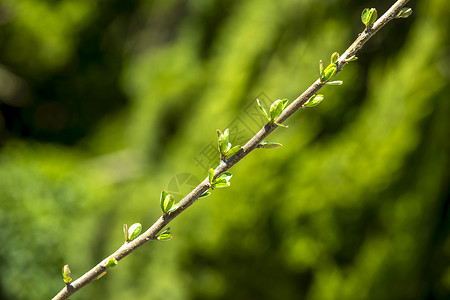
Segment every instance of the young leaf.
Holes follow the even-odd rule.
[[[101,274],[96,277],[96,281],[97,280],[101,278],[108,273],[106,272],[108,271],[105,271],[101,273]]]
[[[157,238],[157,240],[163,241],[164,240],[169,240],[173,238],[172,234],[170,233],[172,232],[165,232],[167,233],[160,234]]]
[[[232,175],[233,174],[229,172],[225,172],[223,173],[216,178],[219,179],[226,179],[228,181],[231,179]]]
[[[258,106],[263,115],[265,116],[268,121],[269,119],[269,117],[266,110],[265,109],[263,105],[260,101],[259,99],[256,99]]]
[[[62,268],[63,279],[66,284],[69,284],[72,280],[71,276],[70,278],[71,272],[69,266],[70,265],[64,265],[63,270]]]
[[[223,133],[219,130],[217,130],[218,136],[218,145],[219,151],[221,156],[224,156],[231,146],[231,145],[229,142],[229,129],[227,128]]]
[[[361,15],[361,19],[363,23],[366,27],[367,29],[370,28],[377,18],[377,12],[375,8],[365,8],[362,13]]]
[[[230,182],[229,182],[232,176],[233,175],[229,172],[225,172],[216,178],[213,183],[212,188],[221,188],[228,187],[230,186]]]
[[[262,142],[258,144],[257,148],[269,149],[274,148],[282,147],[282,144],[274,142],[272,142],[262,141]]]
[[[343,81],[330,81],[325,83],[328,85],[330,85],[339,86],[343,84]]]
[[[398,13],[396,16],[396,18],[408,18],[412,13],[412,9],[408,7],[403,7]]]
[[[138,237],[142,230],[142,225],[140,223],[136,223],[132,225],[131,225],[129,229],[128,230],[128,241],[132,241],[133,240],[137,237]]]
[[[346,59],[346,63],[350,62],[355,61],[359,58],[354,55],[350,57],[351,58]]]
[[[223,179],[219,179],[221,180],[216,180],[214,184],[214,187],[217,188],[222,188],[229,187],[230,185],[230,183]]]
[[[212,186],[213,181],[214,177],[214,169],[210,168],[212,169],[209,169],[208,176],[209,181],[209,185]]]
[[[281,127],[288,128],[288,126],[280,123],[275,122],[272,124],[274,124]]]
[[[239,145],[238,145],[236,146],[235,146],[228,150],[225,156],[225,159],[228,159],[241,150],[243,148]]]
[[[317,94],[310,98],[304,105],[306,107],[314,107],[318,105],[324,98],[325,97],[321,94]]]
[[[324,75],[323,82],[327,82],[329,80],[335,75],[337,68],[336,64],[330,64],[324,71]]]
[[[282,111],[282,100],[280,99],[272,103],[272,104],[269,111],[269,120],[272,124],[281,113]]]
[[[170,231],[169,232],[170,228],[169,226],[167,229],[166,229],[158,235],[156,239],[159,240],[169,240],[173,238],[173,237]]]
[[[108,268],[110,268],[115,267],[118,263],[118,262],[115,258],[111,257],[108,261],[105,266]]]
[[[281,114],[287,105],[288,101],[287,99],[281,99],[277,100],[271,105],[269,113],[269,121],[274,124],[285,127],[288,127],[286,126],[275,123],[275,121]]]
[[[339,58],[339,53],[335,52],[331,55],[331,63],[334,64],[336,63]]]
[[[180,205],[180,203],[178,203],[174,205],[168,210],[168,213],[170,213],[178,209]]]
[[[160,201],[161,208],[163,215],[166,215],[173,206],[174,202],[174,197],[166,192],[167,191],[162,191]]]
[[[211,195],[211,192],[209,191],[207,191],[198,197],[200,198],[198,199],[207,197]]]

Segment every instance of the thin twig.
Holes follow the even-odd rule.
[[[66,299],[71,295],[97,278],[109,269],[105,266],[109,260],[113,258],[119,261],[147,242],[155,239],[157,235],[166,225],[190,206],[204,193],[210,188],[209,179],[205,178],[197,187],[181,200],[178,208],[174,211],[164,216],[161,216],[150,228],[134,240],[123,245],[117,250],[75,281],[65,286],[52,300]],[[365,29],[345,52],[340,57],[336,63],[337,67],[336,74],[342,70],[348,59],[355,55],[360,48],[380,29],[395,17],[400,10],[409,0],[398,0],[393,6],[376,21],[370,29]],[[225,161],[221,161],[219,165],[214,171],[214,178],[216,178],[221,174],[229,169],[257,147],[268,135],[279,126],[271,123],[267,123],[247,142],[237,154]],[[317,79],[313,84],[287,107],[277,119],[275,123],[282,123],[305,104],[305,103],[326,84]]]

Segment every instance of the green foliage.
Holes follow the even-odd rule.
[[[408,7],[405,7],[400,10],[400,11],[396,16],[396,18],[408,18],[412,13],[412,9]]]
[[[111,268],[115,267],[118,263],[118,261],[114,258],[111,257],[107,262],[105,265],[107,268]]]
[[[160,241],[165,241],[169,240],[173,238],[172,234],[169,230],[171,229],[169,228],[166,229],[158,235],[156,239]]]
[[[138,237],[140,234],[142,230],[142,226],[140,223],[136,223],[132,225],[131,225],[128,230],[127,241],[131,241]]]
[[[233,175],[229,172],[225,172],[220,175],[215,179],[213,180],[211,185],[211,189],[218,188],[230,187],[230,180],[232,176]]]
[[[160,200],[160,204],[161,210],[163,215],[165,215],[176,210],[178,207],[179,206],[175,204],[175,200],[174,196],[165,191],[162,191],[161,193]]]
[[[273,148],[277,148],[282,147],[282,144],[274,142],[263,141],[256,147],[261,148],[268,149]]]
[[[228,141],[230,140],[229,133],[229,129],[227,128],[223,133],[219,130],[217,130],[218,140],[218,147],[221,159],[225,160],[230,158],[234,155],[241,151],[242,147],[239,145],[232,147],[231,143]]]
[[[306,107],[314,107],[321,103],[323,101],[324,97],[322,94],[315,94],[317,95],[313,95],[304,105]]]
[[[284,109],[286,108],[288,101],[287,99],[279,99],[273,102],[268,113],[267,112],[262,104],[258,98],[257,100],[258,108],[259,108],[263,115],[269,122],[270,123],[275,124],[278,126],[284,127],[288,127],[288,126],[281,124],[277,123],[276,120],[281,114]]]
[[[377,17],[377,10],[374,8],[365,8],[362,13],[361,15],[361,19],[366,28],[371,28],[374,22],[376,21]]]

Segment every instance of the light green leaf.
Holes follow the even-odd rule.
[[[209,184],[211,187],[214,177],[214,169],[210,168],[212,169],[209,169],[208,176],[209,180]]]
[[[211,195],[211,192],[209,191],[207,191],[198,197],[200,198],[198,199],[207,197]]]
[[[336,64],[330,64],[324,71],[324,75],[323,82],[327,82],[329,80],[335,75],[337,68]]]
[[[231,145],[229,142],[229,129],[227,128],[223,133],[219,130],[217,130],[218,138],[218,145],[219,151],[221,156],[224,156],[231,146]]]
[[[171,233],[172,232],[168,232],[160,234],[157,238],[157,240],[162,241],[167,240],[165,241],[172,239],[173,237]]]
[[[339,86],[343,84],[343,81],[330,81],[326,83],[328,85]]]
[[[170,228],[170,227],[167,228],[157,236],[157,240],[161,240],[159,241],[165,240],[169,240],[173,238],[173,237],[170,231],[169,232]]]
[[[71,276],[70,278],[71,272],[69,266],[70,265],[64,265],[62,272],[63,274],[63,279],[66,284],[69,284],[72,280]]]
[[[277,117],[278,118],[281,113],[283,108],[283,104],[281,99],[274,101],[270,108],[269,113],[269,121],[273,124]]]
[[[271,123],[275,123],[275,120],[281,115],[282,111],[286,108],[288,101],[287,99],[280,99],[275,101],[274,101],[270,108],[269,115],[269,120]]]
[[[274,122],[275,125],[285,128],[288,128],[288,126],[280,123]]]
[[[163,215],[167,214],[172,207],[173,207],[174,201],[174,197],[166,192],[167,191],[162,191],[160,200],[161,208]]]
[[[225,156],[225,159],[228,159],[234,155],[242,149],[243,148],[239,145],[235,146],[228,150]]]
[[[178,203],[174,205],[168,210],[168,214],[169,213],[173,212],[179,208],[180,204],[181,203]]]
[[[339,53],[335,52],[331,55],[331,63],[334,64],[336,63],[339,58]]]
[[[138,237],[142,230],[142,225],[140,223],[136,223],[132,225],[131,225],[128,230],[128,240],[131,241]]]
[[[361,15],[361,19],[366,28],[370,28],[376,20],[377,18],[377,12],[375,8],[365,8],[362,13]]]
[[[411,8],[407,7],[403,7],[398,13],[396,16],[396,18],[408,18],[412,13],[413,12]]]
[[[111,257],[108,261],[105,266],[108,268],[110,268],[115,267],[118,263],[118,261],[114,258]]]
[[[228,187],[230,186],[230,182],[229,182],[232,176],[233,175],[229,172],[225,172],[216,178],[213,183],[212,188],[221,188]]]
[[[269,119],[269,117],[266,110],[265,109],[263,105],[260,101],[259,99],[256,99],[258,106],[263,115],[265,116],[268,121]]]
[[[222,173],[219,177],[218,175],[217,179],[226,179],[228,182],[232,177],[232,173],[229,172],[226,172]]]
[[[269,149],[273,148],[277,148],[282,147],[282,144],[274,142],[272,142],[262,141],[262,142],[258,144],[257,148]]]
[[[303,105],[306,107],[314,107],[318,105],[319,103],[323,101],[324,97],[322,94],[318,94],[313,96]]]
[[[223,188],[228,187],[230,186],[230,182],[227,182],[226,180],[220,179],[222,180],[216,180],[214,184],[214,188]]]
[[[105,271],[103,272],[96,277],[96,281],[97,280],[101,278],[108,273],[106,272],[108,271]]]

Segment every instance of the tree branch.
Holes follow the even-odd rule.
[[[145,232],[135,239],[123,245],[117,250],[75,281],[66,285],[52,300],[66,299],[71,295],[97,278],[109,269],[107,266],[108,261],[112,258],[119,261],[147,242],[156,239],[157,234],[172,220],[184,211],[198,199],[203,193],[207,192],[210,187],[209,179],[205,178],[197,187],[181,200],[177,209],[172,212],[162,216]],[[402,8],[409,0],[399,0],[370,27],[365,29],[352,44],[339,58],[336,63],[336,74],[341,71],[350,58],[354,56],[373,35],[390,21],[395,18]],[[243,149],[227,160],[221,161],[214,171],[214,178],[216,178],[241,160],[252,151],[273,131],[279,126],[270,122],[262,127],[242,148]],[[319,78],[284,110],[275,122],[281,124],[299,109],[304,107],[305,103],[326,84]]]

